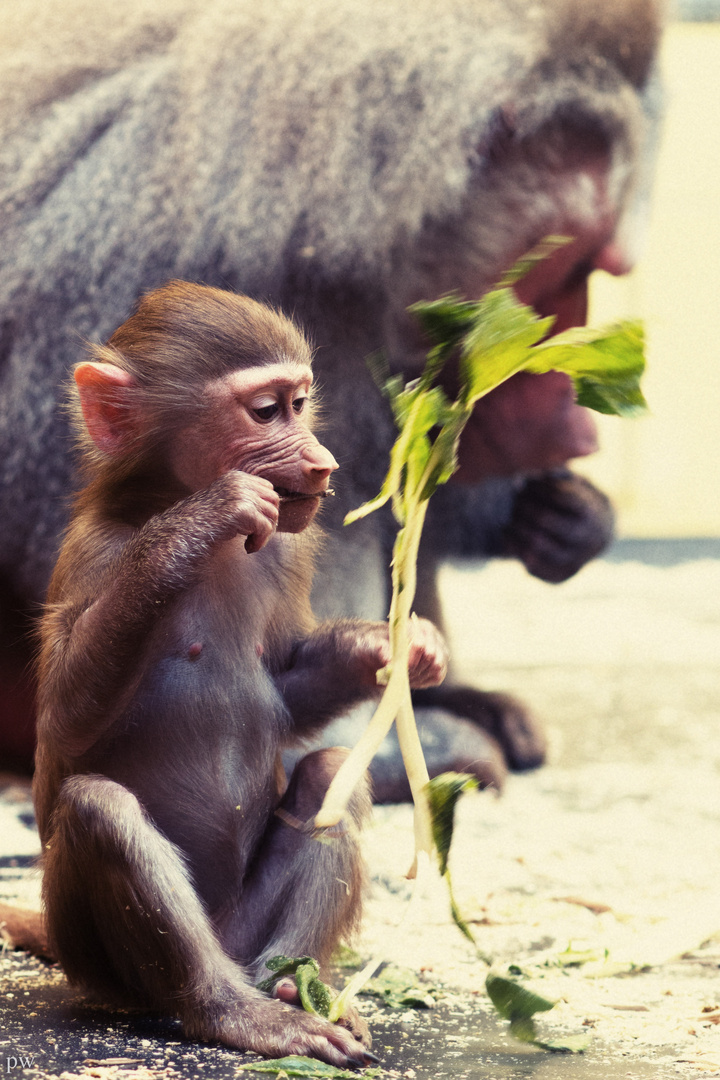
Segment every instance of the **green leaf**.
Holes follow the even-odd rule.
[[[563,967],[580,966],[586,963],[600,963],[607,960],[608,956],[608,950],[599,948],[576,948],[571,941],[565,950],[561,952],[555,957],[555,961],[558,965]]]
[[[330,1010],[333,995],[329,987],[319,979],[319,966],[314,959],[307,963],[299,965],[295,975],[295,979],[301,1003],[305,1011],[322,1016],[327,1018]]]
[[[460,436],[469,415],[469,410],[466,406],[455,404],[449,406],[442,421],[443,425],[435,438],[429,458],[430,466],[424,485],[418,495],[421,501],[428,500],[439,486],[447,482],[455,471],[458,463],[458,451]]]
[[[447,870],[445,876],[450,895],[450,909],[453,920],[460,931],[473,945],[477,946],[476,940],[466,921],[459,910],[454,894],[451,879]],[[479,954],[479,957],[489,963],[489,958],[483,955]]]
[[[402,491],[404,474],[409,462],[420,454],[424,454],[426,461],[429,448],[426,435],[436,425],[443,414],[447,400],[439,388],[430,391],[419,393],[416,388],[406,389],[394,400],[394,408],[401,428],[400,433],[391,451],[390,466],[380,493],[377,497],[346,516],[345,525],[373,512]]]
[[[512,980],[490,973],[486,979],[486,989],[496,1009],[503,1017],[511,1022],[529,1019],[536,1013],[542,1011],[550,1011],[556,1004],[526,989]]]
[[[292,1055],[279,1059],[272,1059],[249,1063],[238,1066],[237,1071],[278,1074],[283,1072],[290,1077],[297,1077],[318,1078],[318,1080],[358,1080],[358,1072],[341,1069],[313,1058]],[[381,1073],[379,1069],[363,1070],[362,1077],[376,1077]]]
[[[361,990],[360,994],[379,998],[384,1005],[392,1009],[424,1009],[434,1007],[436,991],[424,984],[419,983],[414,971],[389,964]]]
[[[312,957],[306,956],[291,958],[284,955],[278,955],[267,960],[265,966],[270,970],[274,972],[274,979],[290,974],[294,974],[299,964],[311,963],[315,962]]]
[[[467,334],[463,346],[460,364],[460,372],[462,385],[461,396],[464,403],[471,404],[528,365],[531,357],[530,350],[548,334],[554,322],[554,317],[541,318],[529,307],[521,303],[509,287],[488,292],[478,303],[477,319]]]
[[[579,404],[610,415],[630,416],[646,410],[647,404],[640,388],[640,380],[645,368],[643,327],[638,321],[627,321],[596,331],[586,328],[574,328],[556,336],[537,346],[527,370],[533,373],[542,373],[552,370],[564,371],[573,379]]]
[[[536,1043],[537,1039],[537,1034],[534,1021],[530,1016],[526,1018],[521,1018],[510,1021],[509,1030],[511,1035],[520,1041],[528,1043]]]
[[[583,1052],[588,1046],[590,1039],[588,1034],[571,1035],[556,1039],[544,1040],[538,1037],[533,1017],[536,1013],[551,1010],[556,1004],[528,990],[512,980],[490,973],[486,979],[486,989],[497,1011],[510,1022],[509,1029],[511,1034],[519,1040],[553,1052]]]
[[[446,874],[448,858],[453,834],[455,808],[458,800],[463,793],[477,788],[477,780],[470,775],[451,772],[446,772],[432,779],[425,787],[428,798],[431,816],[433,838],[438,854],[441,875]]]
[[[294,975],[299,965],[308,962],[313,962],[311,957],[290,958],[283,955],[278,955],[266,961],[266,966],[273,974],[257,984],[257,988],[266,993],[271,993],[276,983],[279,979],[288,975]]]
[[[432,779],[425,787],[430,814],[433,842],[438,855],[440,873],[445,879],[449,894],[451,915],[458,928],[469,941],[477,947],[475,938],[460,910],[455,897],[448,862],[454,827],[454,818],[457,801],[464,792],[478,788],[477,780],[470,775],[451,772],[446,772]]]
[[[477,314],[477,302],[464,301],[457,293],[450,293],[434,301],[421,301],[412,305],[408,310],[417,316],[425,333],[436,346],[429,355],[434,374],[455,347],[459,345],[472,326]]]
[[[319,979],[319,965],[314,958],[307,956],[296,958],[289,958],[283,955],[279,955],[266,961],[266,967],[272,971],[274,975],[256,984],[262,992],[271,993],[277,981],[287,976],[294,977],[301,1003],[306,1012],[328,1017],[335,992]]]

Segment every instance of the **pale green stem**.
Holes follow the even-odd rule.
[[[328,1020],[335,1022],[345,1015],[350,1004],[360,991],[375,973],[377,969],[384,961],[383,956],[375,956],[358,972],[351,978],[336,998],[332,1001],[328,1015]]]
[[[408,876],[415,876],[418,851],[432,852],[433,845],[429,804],[424,790],[429,778],[412,706],[410,686],[408,678],[405,683],[405,691],[396,719],[398,738],[414,803],[415,860]],[[404,642],[404,648],[409,649],[409,640],[403,630],[409,617],[416,589],[416,571],[418,550],[428,503],[424,501],[413,506],[403,533],[401,549],[397,551],[394,572],[403,586],[402,591],[396,590],[398,611],[395,624],[398,646]],[[402,661],[399,655],[393,663],[399,665]]]
[[[397,733],[414,804],[414,826],[415,852],[413,862],[407,874],[407,878],[415,878],[417,871],[418,852],[425,852],[430,856],[434,848],[429,804],[425,790],[429,777],[413,711],[409,691],[400,707],[396,720]]]
[[[403,673],[399,666],[394,666],[390,678],[373,717],[355,746],[338,770],[328,788],[322,805],[314,820],[315,828],[330,827],[339,823],[343,816],[353,791],[365,773],[381,744],[391,728],[403,698],[404,690]]]
[[[388,733],[409,692],[408,664],[410,643],[409,634],[409,619],[416,586],[415,561],[426,507],[424,503],[418,515],[413,515],[413,527],[400,530],[396,538],[393,565],[393,595],[389,618],[390,650],[390,675],[384,693],[372,718],[359,740],[339,769],[328,788],[322,805],[314,820],[315,828],[330,827],[338,823],[342,818],[354,788],[361,779]]]
[[[429,808],[424,788],[429,779],[411,705],[408,666],[410,642],[409,623],[416,587],[417,557],[428,501],[419,502],[419,496],[436,464],[436,453],[433,449],[421,479],[414,490],[405,499],[407,517],[405,527],[400,530],[395,541],[393,557],[393,591],[389,616],[390,664],[378,674],[379,682],[390,672],[386,687],[375,713],[359,740],[339,769],[328,788],[322,805],[314,820],[315,828],[331,827],[341,821],[353,791],[363,776],[397,716],[399,741],[415,805],[415,833],[416,851],[433,851]]]

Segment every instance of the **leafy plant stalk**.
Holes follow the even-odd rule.
[[[393,590],[389,617],[390,648],[391,660],[389,665],[378,674],[378,682],[385,682],[386,688],[373,718],[353,750],[332,781],[322,807],[315,820],[316,828],[336,824],[343,816],[350,794],[368,767],[383,740],[395,721],[399,740],[415,806],[415,835],[416,851],[432,852],[433,845],[430,815],[424,788],[429,779],[414,718],[408,675],[410,640],[408,626],[412,627],[411,613],[416,587],[417,554],[427,507],[426,500],[410,506],[408,518],[396,537],[392,566]]]
[[[433,854],[432,814],[426,793],[428,775],[412,710],[408,670],[412,606],[415,594],[417,556],[428,500],[439,485],[446,483],[456,468],[460,436],[478,400],[520,371],[542,374],[552,370],[566,372],[573,381],[578,403],[608,414],[633,415],[647,407],[638,383],[644,367],[642,326],[630,321],[599,331],[579,327],[548,338],[554,318],[542,318],[516,298],[511,286],[540,260],[568,241],[564,238],[550,237],[516,264],[496,287],[474,303],[453,295],[411,307],[433,344],[421,377],[405,385],[399,376],[385,379],[384,390],[390,400],[399,433],[391,452],[388,473],[378,496],[346,516],[346,525],[366,516],[390,501],[400,527],[393,551],[393,592],[389,616],[390,662],[378,675],[378,681],[386,687],[375,714],[355,747],[336,774],[314,823],[318,829],[339,823],[351,794],[395,721],[415,806],[415,861],[409,875],[414,877],[418,853]],[[457,356],[460,390],[452,403],[435,381],[450,357]]]

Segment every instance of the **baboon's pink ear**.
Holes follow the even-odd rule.
[[[134,377],[117,366],[107,363],[86,362],[78,364],[73,373],[78,389],[82,412],[90,437],[98,448],[109,455],[115,455],[125,452],[133,432],[133,412],[126,391],[136,383]]]

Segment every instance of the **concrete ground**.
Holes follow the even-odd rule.
[[[558,1055],[513,1041],[483,992],[488,967],[450,921],[443,883],[431,881],[409,907],[403,873],[411,858],[411,815],[409,807],[377,807],[366,845],[374,883],[358,951],[412,968],[439,999],[434,1010],[391,1012],[367,1000],[365,1006],[385,1075],[421,1080],[445,1077],[494,1080],[720,1077],[720,543],[622,544],[561,588],[539,584],[514,564],[455,565],[442,572],[454,659],[465,680],[489,688],[509,690],[530,701],[546,722],[550,741],[549,765],[532,774],[510,777],[501,798],[487,792],[466,797],[459,810],[452,865],[457,897],[482,952],[502,975],[511,969],[524,984],[559,1003],[537,1022],[544,1038],[587,1032],[592,1040],[583,1055]],[[184,1042],[173,1023],[73,1004],[62,974],[16,953],[0,957],[0,1074],[34,1077],[230,1077],[246,1056]],[[25,787],[10,782],[0,802],[0,897],[37,902],[38,880],[30,865],[38,847]]]

